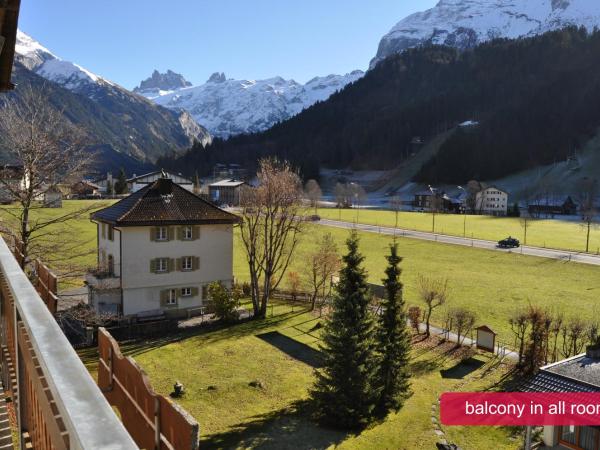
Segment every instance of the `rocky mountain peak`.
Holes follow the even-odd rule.
[[[224,73],[222,72],[214,72],[209,78],[207,81],[209,83],[222,83],[226,81],[226,77]]]
[[[180,74],[168,69],[166,73],[161,73],[157,70],[154,70],[151,76],[145,80],[142,81],[139,86],[134,89],[134,92],[138,92],[138,93],[150,91],[172,91],[191,86],[191,83]]]

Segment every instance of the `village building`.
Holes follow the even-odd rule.
[[[242,193],[243,187],[247,184],[243,181],[234,179],[226,179],[210,184],[209,187],[209,200],[218,205],[239,206],[242,198]]]
[[[464,211],[464,203],[460,197],[451,197],[444,192],[434,188],[429,190],[420,191],[414,194],[414,199],[412,203],[413,208],[420,211],[430,211],[434,210],[438,212],[459,213]]]
[[[47,208],[61,208],[62,206],[63,192],[55,185],[48,188],[43,194],[43,206]]]
[[[184,177],[180,174],[176,174],[163,170],[152,172],[138,176],[135,175],[127,180],[128,192],[130,193],[134,193],[151,184],[163,177],[169,178],[175,183],[193,193],[194,187],[193,181]]]
[[[82,180],[75,183],[71,186],[71,193],[70,197],[76,199],[96,198],[100,196],[100,187],[96,184],[90,181],[86,180]]]
[[[97,269],[88,274],[89,304],[98,311],[112,312],[126,316],[157,314],[172,316],[187,315],[190,310],[199,309],[207,300],[207,287],[212,282],[218,281],[229,287],[233,281],[233,227],[238,221],[238,217],[224,211],[195,195],[168,178],[160,178],[111,206],[94,213],[90,218],[97,224],[98,242]]]
[[[529,214],[535,217],[553,217],[557,215],[576,215],[577,213],[578,205],[573,200],[571,196],[565,196],[561,197],[554,197],[545,199],[528,205]]]
[[[495,186],[489,186],[476,193],[475,202],[475,213],[480,214],[496,216],[506,216],[508,211],[508,193]]]
[[[2,165],[0,168],[0,176],[2,180],[0,183],[0,204],[9,204],[15,201],[15,193],[25,188],[27,182],[24,174],[24,170],[23,166],[17,165]]]
[[[536,375],[522,385],[520,390],[526,392],[555,393],[595,393],[600,392],[600,350],[588,346],[586,353],[542,367]],[[599,450],[600,445],[600,429],[596,426],[545,426],[543,432],[543,449]]]

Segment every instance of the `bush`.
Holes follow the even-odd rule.
[[[237,310],[240,304],[241,292],[239,288],[235,286],[232,290],[227,289],[221,282],[214,282],[209,285],[208,290],[209,298],[214,303],[215,315],[218,319],[228,323],[234,322],[239,319],[239,314]]]
[[[417,306],[411,306],[408,310],[408,316],[410,323],[411,327],[416,330],[417,333],[419,333],[419,328],[421,321],[422,311],[421,313],[421,308]]]

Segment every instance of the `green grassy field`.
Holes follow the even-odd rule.
[[[449,344],[440,345],[434,340],[415,343],[411,365],[413,373],[412,386],[413,394],[400,412],[356,435],[318,426],[311,419],[307,393],[313,381],[312,355],[319,342],[319,332],[311,330],[319,319],[307,312],[280,305],[273,318],[205,332],[169,343],[148,341],[124,348],[147,372],[155,389],[168,396],[176,379],[186,387],[185,397],[177,401],[199,421],[201,432],[201,448],[319,449],[324,448],[357,449],[434,449],[437,437],[433,430],[432,416],[439,420],[439,409],[431,409],[442,392],[458,390],[470,391],[493,388],[508,371],[508,367],[485,355],[477,355],[466,364],[461,364],[462,352],[454,352]],[[458,427],[442,427],[448,440],[466,449],[518,449],[519,445],[506,428]],[[281,345],[275,346],[267,337],[276,332]],[[84,360],[95,361],[93,351],[82,352]],[[262,388],[250,387],[249,382],[260,381]]]
[[[600,267],[527,256],[411,239],[398,238],[400,256],[404,258],[401,265],[406,304],[423,306],[416,294],[416,281],[419,274],[437,277],[447,277],[451,289],[448,307],[465,306],[477,313],[477,325],[486,324],[495,330],[504,343],[512,344],[513,336],[507,320],[517,307],[526,307],[529,303],[546,307],[551,310],[564,312],[567,317],[577,315],[586,310],[590,318],[600,311]],[[364,255],[370,281],[379,284],[384,275],[385,258],[392,237],[371,233],[360,233],[360,250]],[[306,258],[319,234],[331,231],[341,252],[345,251],[344,243],[349,231],[310,224],[290,269],[303,275]],[[236,237],[234,272],[238,279],[247,280],[248,273],[239,242]],[[438,309],[433,316],[434,322],[441,323],[444,313],[444,309]]]
[[[453,214],[436,214],[435,221],[435,233],[497,241],[510,235],[524,241],[524,228],[518,218],[513,218],[467,215],[465,228],[465,216]],[[529,221],[527,233],[527,245],[576,251],[585,252],[587,230],[582,223],[547,219],[549,220],[533,220]],[[364,209],[348,209],[318,208],[318,215],[324,218],[375,225],[394,227],[396,218],[395,212],[391,211]],[[407,212],[398,212],[398,227],[412,230],[432,232],[432,217],[431,213]],[[597,254],[600,250],[600,227],[593,225],[590,235],[590,252]]]
[[[491,251],[418,240],[398,238],[402,263],[406,302],[410,305],[422,305],[416,295],[416,279],[419,274],[448,278],[451,288],[450,306],[466,306],[474,310],[478,317],[477,324],[487,324],[497,331],[501,340],[510,344],[513,338],[507,319],[518,306],[526,306],[529,302],[562,312],[568,316],[577,314],[582,310],[598,313],[600,309],[600,267]],[[73,258],[69,254],[60,256],[82,274],[85,268],[95,264],[96,229],[86,216],[72,222],[68,229],[81,244],[76,251],[87,253],[85,257]],[[371,282],[379,284],[383,275],[390,237],[371,233],[361,233],[360,248],[366,258],[365,263]],[[346,230],[332,228],[316,225],[307,225],[300,245],[296,252],[290,269],[304,275],[306,258],[319,234],[331,232],[339,246],[340,252],[345,251],[344,242],[348,235]],[[234,274],[239,281],[248,280],[248,271],[238,233],[236,231],[234,250]],[[65,201],[63,209],[38,209],[35,214],[61,214],[90,204],[101,206],[107,202]],[[441,323],[444,311],[440,309],[433,314],[434,322]],[[72,283],[61,283],[61,287],[71,287],[82,279],[76,277]],[[493,222],[505,219],[482,218]],[[361,210],[360,214],[376,212]]]

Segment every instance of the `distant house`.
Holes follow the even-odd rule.
[[[109,207],[93,213],[91,219],[97,224],[98,242],[97,267],[87,275],[90,304],[97,310],[131,316],[163,315],[182,316],[204,305],[207,300],[207,289],[210,282],[219,281],[230,287],[233,279],[233,225],[239,221],[238,217],[224,211],[195,195],[167,178],[160,178]]]
[[[165,175],[175,183],[193,193],[194,186],[193,185],[193,181],[184,177],[180,174],[175,174],[167,171],[161,170],[138,176],[135,175],[127,180],[128,192],[134,193],[147,186],[153,183]]]
[[[47,208],[62,208],[62,201],[63,195],[61,190],[57,186],[53,185],[44,192],[43,197],[43,206]]]
[[[490,186],[477,192],[475,200],[475,213],[480,214],[496,216],[506,216],[508,211],[508,193],[495,186]]]
[[[95,181],[95,184],[98,185],[100,193],[104,195],[109,195],[108,190],[109,184],[112,188],[112,190],[111,194],[114,194],[114,180],[113,176],[111,172],[107,172],[106,177],[104,178],[99,179]]]
[[[448,212],[457,213],[463,211],[463,203],[460,197],[455,198],[448,196],[446,193],[435,188],[430,189],[432,190],[426,190],[418,192],[414,194],[413,207],[418,210],[430,211],[434,209],[438,212]]]
[[[0,177],[2,180],[0,183],[0,203],[4,204],[11,203],[15,200],[14,192],[18,192],[20,190],[25,188],[26,182],[23,166],[17,165],[2,165],[0,168]]]
[[[522,384],[520,390],[526,392],[536,392],[549,394],[553,392],[562,393],[600,393],[600,352],[589,346],[586,353],[542,367],[536,375]],[[591,449],[597,449],[600,441],[600,429],[596,426],[545,426],[543,430],[543,448],[584,450]]]
[[[571,196],[548,198],[536,203],[528,204],[528,212],[533,216],[549,216],[551,217],[557,215],[576,215],[577,213],[578,205],[573,201]]]
[[[247,184],[244,181],[232,179],[226,179],[213,183],[209,185],[209,200],[216,204],[219,205],[240,206],[241,193],[243,188],[243,186]]]
[[[96,184],[90,181],[86,180],[82,180],[75,183],[71,186],[71,197],[81,199],[88,198],[92,198],[100,196],[100,187]]]

